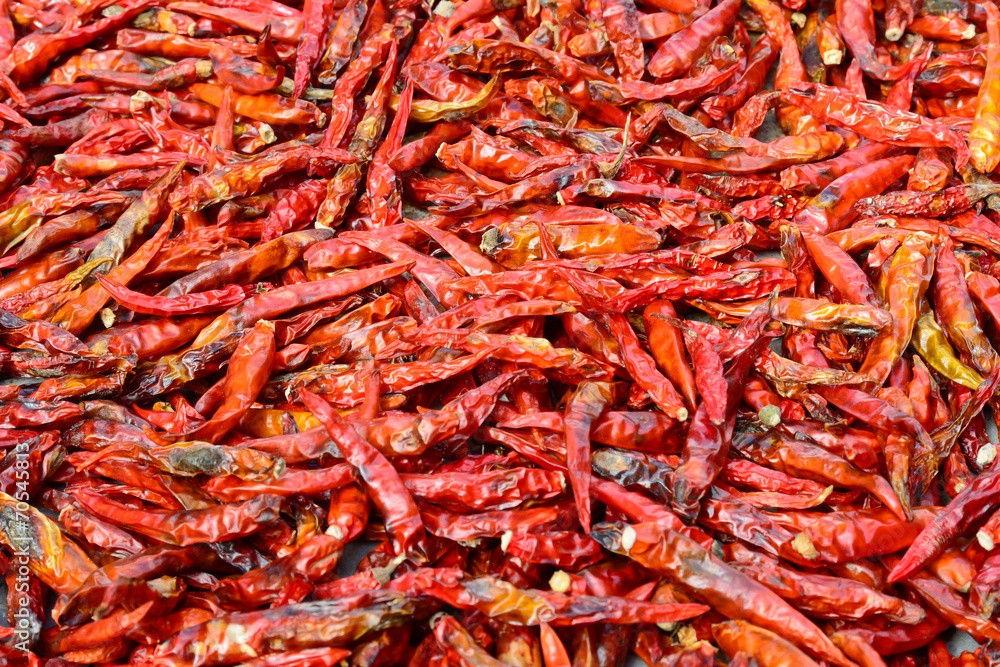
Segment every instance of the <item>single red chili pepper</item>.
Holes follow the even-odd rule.
[[[87,327],[110,297],[109,293],[99,284],[95,284],[62,306],[52,318],[69,331],[81,331]],[[129,257],[119,264],[107,274],[108,278],[120,284],[126,284],[130,281],[147,266],[151,259],[160,249],[173,227],[173,216],[165,223]]]
[[[204,510],[170,511],[136,509],[115,501],[107,499],[88,489],[73,489],[70,494],[90,512],[115,524],[166,543],[186,546],[251,534],[259,530],[276,516],[282,500],[275,496],[259,496],[251,500],[229,506],[223,505]]]
[[[424,531],[417,508],[398,475],[386,459],[368,444],[319,397],[306,390],[299,390],[299,397],[321,421],[332,439],[336,442],[341,452],[356,470],[361,480],[371,495],[373,501],[386,517],[388,530],[393,537],[393,547],[397,554],[405,554],[417,547],[422,540]]]
[[[229,284],[250,284],[290,266],[299,260],[312,245],[329,238],[332,234],[327,230],[316,230],[289,233],[255,248],[233,253],[176,280],[161,292],[161,296],[174,297],[191,292],[198,292],[221,288]]]
[[[907,238],[894,256],[888,271],[892,276],[889,280],[889,290],[885,297],[888,308],[894,319],[894,325],[875,339],[859,371],[867,375],[876,383],[884,382],[893,366],[909,343],[912,329],[907,327],[914,324],[922,295],[928,288],[935,261],[930,238],[913,235]],[[906,282],[893,279],[897,276],[908,275]]]
[[[213,645],[206,657],[209,662],[225,664],[246,658],[246,648],[251,648],[258,656],[273,641],[283,641],[285,650],[290,651],[325,647],[332,641],[342,643],[357,633],[363,636],[370,630],[370,621],[374,618],[387,625],[403,623],[417,613],[424,613],[425,607],[399,593],[384,591],[360,591],[335,600],[325,600],[316,605],[302,604],[289,606],[292,612],[284,611],[279,614],[274,610],[253,611],[242,614],[229,614],[223,622],[227,627],[240,629],[254,623],[262,626],[260,630],[238,649],[221,643]],[[157,647],[151,658],[158,660],[191,660],[204,636],[211,631],[212,624],[208,622],[185,629]],[[301,629],[306,626],[315,628],[324,637],[303,635]]]
[[[611,623],[628,623],[632,619],[672,618],[680,620],[698,615],[706,609],[701,604],[674,604],[634,601],[619,597],[609,597],[604,609],[588,608],[594,597],[518,588],[505,581],[491,577],[472,577],[459,570],[439,568],[416,570],[396,580],[392,586],[398,590],[414,589],[460,608],[475,609],[489,616],[524,625],[538,625],[545,623],[556,626],[577,625],[600,620]]]
[[[1000,52],[1000,27],[997,23],[1000,14],[995,5],[984,6],[987,16],[988,46],[986,72],[978,96],[974,121],[969,136],[969,145],[973,166],[982,173],[992,173],[1000,162],[1000,151],[997,144],[997,133],[1000,129],[996,124],[997,112],[996,89],[1000,75],[1000,71],[996,66],[996,59]]]
[[[968,162],[968,148],[955,132],[943,124],[933,122],[910,112],[891,109],[877,102],[862,99],[839,90],[819,84],[807,84],[783,93],[782,98],[831,123],[853,130],[868,139],[896,145],[953,148],[956,152],[956,165],[962,167]]]
[[[839,645],[846,643],[842,637],[838,642],[838,634],[849,634],[851,643],[863,642],[879,655],[891,655],[923,647],[929,643],[951,624],[930,610],[926,610],[927,616],[924,622],[914,626],[896,625],[885,628],[859,623],[853,624],[849,629],[833,635],[832,639]]]
[[[566,460],[571,484],[576,500],[581,523],[585,530],[590,528],[590,495],[589,491],[590,473],[590,428],[605,407],[616,402],[614,390],[616,386],[605,383],[582,383],[567,404],[564,418],[566,441]]]
[[[403,243],[379,234],[364,234],[347,232],[343,238],[358,244],[397,262],[406,262],[412,265],[414,275],[423,283],[440,302],[450,307],[456,306],[463,301],[463,297],[446,286],[449,282],[460,277],[448,264],[422,254]]]
[[[488,537],[500,537],[507,531],[558,530],[567,529],[576,524],[577,519],[570,506],[563,505],[521,510],[492,511],[473,515],[449,513],[444,511],[422,512],[421,517],[428,531],[435,536],[462,541]]]
[[[366,3],[354,1],[349,1],[342,10],[333,29],[329,35],[319,67],[319,72],[317,78],[322,84],[328,85],[334,82],[334,78],[340,69],[349,61],[354,41],[358,36],[358,30],[368,11]],[[322,7],[324,18],[328,9],[325,5],[317,5],[313,11],[305,14],[316,14]],[[316,40],[325,31],[315,30]],[[304,66],[303,71],[307,74],[311,68]],[[307,32],[310,27],[310,21],[307,16]],[[296,72],[300,79],[308,74],[298,75],[298,66]],[[316,22],[315,15],[311,22]]]
[[[854,203],[871,193],[882,192],[886,187],[908,171],[913,162],[912,156],[899,156],[876,161],[853,172],[840,177],[829,184],[803,209],[795,215],[794,222],[801,227],[823,234],[842,229],[855,217]]]
[[[834,484],[848,488],[862,488],[876,495],[885,505],[902,518],[906,513],[899,500],[884,478],[863,473],[838,457],[811,445],[785,440],[779,447],[775,441],[768,444],[758,440],[752,444],[737,440],[736,445],[741,453],[757,463],[768,462],[789,474],[796,473],[815,480]],[[792,461],[800,457],[802,462],[797,464]]]
[[[186,294],[173,298],[150,296],[133,291],[102,276],[98,276],[98,280],[116,302],[137,312],[166,317],[174,315],[192,315],[223,310],[242,302],[247,297],[245,289],[235,284],[225,289],[192,294]]]
[[[728,612],[759,624],[765,628],[769,624],[777,630],[782,623],[787,627],[796,626],[797,632],[790,634],[801,647],[836,664],[848,664],[847,660],[816,627],[771,592],[733,569],[687,538],[671,531],[658,529],[649,523],[623,527],[607,524],[594,532],[594,537],[606,548],[634,555],[641,563],[655,571],[669,573],[678,582],[690,581],[695,571],[703,581],[698,587],[695,595],[708,597],[717,606],[724,605]],[[738,602],[744,595],[752,599],[754,603],[743,607]]]
[[[889,576],[891,581],[897,581],[924,565],[941,552],[963,527],[978,517],[984,516],[992,507],[991,502],[995,495],[991,485],[994,481],[994,475],[984,473],[976,478],[958,494],[941,514],[921,532],[902,560],[893,569]]]
[[[731,444],[736,415],[736,408],[743,391],[743,386],[752,360],[764,347],[766,339],[760,336],[740,353],[725,375],[727,386],[725,401],[724,421],[714,422],[704,398],[697,408],[685,442],[683,457],[680,464],[674,473],[672,492],[673,496],[672,505],[676,511],[689,516],[695,512],[699,501],[722,469]]]
[[[43,71],[52,59],[64,52],[84,46],[93,40],[126,25],[136,16],[150,7],[150,2],[141,1],[131,3],[116,15],[98,20],[88,25],[77,26],[55,35],[49,35],[34,33],[16,43],[10,55],[10,75],[13,80],[24,83]]]
[[[695,21],[688,27],[673,35],[657,49],[649,63],[648,67],[650,74],[658,78],[672,79],[689,69],[696,59],[708,46],[713,39],[727,30],[735,19],[739,6],[732,1],[723,1],[712,10]]]
[[[410,263],[397,263],[313,282],[292,285],[256,295],[220,315],[210,326],[203,329],[193,344],[196,349],[259,321],[296,309],[342,296],[358,289],[398,275],[411,267]]]
[[[817,664],[793,644],[774,633],[741,620],[734,620],[712,626],[712,634],[722,649],[731,655],[746,654],[755,657],[758,661],[766,663],[773,660],[786,660],[792,663],[811,667]]]

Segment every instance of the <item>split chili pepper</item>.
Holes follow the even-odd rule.
[[[7,548],[27,554],[27,566],[46,585],[60,593],[69,593],[77,589],[96,568],[91,561],[75,543],[65,538],[60,527],[54,522],[36,509],[29,507],[27,516],[16,516],[15,511],[18,501],[3,493],[0,497],[0,512],[4,517],[0,539]]]

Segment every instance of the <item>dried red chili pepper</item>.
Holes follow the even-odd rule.
[[[417,547],[423,538],[423,526],[413,500],[389,462],[358,435],[324,400],[305,390],[299,390],[300,397],[310,410],[319,418],[342,453],[356,470],[358,475],[371,495],[373,501],[386,516],[387,528],[393,536],[393,546],[397,553],[404,554]]]
[[[519,589],[507,582],[489,576],[476,578],[454,569],[418,569],[396,580],[392,587],[398,590],[415,590],[463,609],[475,609],[491,617],[522,625],[538,625],[544,622],[554,626],[577,625],[598,620],[611,623],[630,623],[634,619],[669,619],[682,620],[696,615],[704,610],[702,605],[630,601],[623,598],[608,597],[602,604],[596,597],[529,589]]]
[[[956,153],[956,166],[963,167],[968,161],[968,146],[954,131],[944,124],[934,122],[911,112],[891,109],[877,102],[862,99],[840,90],[820,84],[807,84],[783,93],[783,99],[804,109],[826,121],[851,130],[870,140],[906,146],[953,148]]]
[[[631,526],[604,525],[594,531],[594,536],[605,548],[629,555],[645,566],[670,577],[683,587],[697,573],[700,580],[697,590],[691,592],[710,601],[741,620],[755,621],[763,626],[770,625],[776,629],[795,627],[796,631],[788,634],[802,648],[833,663],[846,665],[850,663],[821,631],[770,591],[742,575],[687,538],[668,530],[660,529],[650,523]],[[740,604],[743,598],[750,604]]]
[[[0,115],[6,125],[0,140],[0,440],[9,450],[0,462],[2,563],[17,593],[19,543],[28,545],[29,596],[9,599],[8,614],[28,613],[34,652],[73,663],[331,665],[350,655],[354,664],[619,664],[630,650],[652,664],[917,664],[951,664],[939,635],[953,625],[983,640],[1000,636],[995,624],[997,515],[987,418],[997,382],[1000,232],[988,208],[1000,207],[990,156],[995,7],[880,2],[684,0],[555,2],[472,0],[425,15],[414,0],[172,2],[163,8],[141,0],[120,6],[0,3]],[[380,544],[354,573],[333,571],[368,541]],[[39,665],[42,658],[4,648],[1,658]],[[959,664],[986,664],[986,650],[956,658]]]
[[[982,173],[992,173],[1000,162],[1000,147],[997,142],[997,112],[997,87],[1000,82],[1000,72],[995,63],[1000,53],[1000,27],[998,23],[1000,12],[993,3],[984,3],[987,16],[988,46],[986,74],[980,86],[974,122],[969,134],[969,145],[973,166]]]

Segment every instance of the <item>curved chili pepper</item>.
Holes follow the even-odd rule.
[[[573,626],[598,621],[618,624],[640,619],[651,621],[656,618],[679,620],[693,617],[705,611],[705,606],[697,604],[676,604],[634,601],[619,597],[605,598],[607,604],[595,603],[598,599],[591,596],[529,589],[520,589],[505,581],[488,576],[470,577],[460,570],[437,568],[416,570],[395,580],[391,586],[398,590],[415,590],[460,608],[475,609],[491,617],[523,625]]]
[[[392,536],[394,550],[399,554],[405,554],[416,548],[423,539],[424,531],[417,508],[395,470],[388,461],[365,441],[319,397],[306,390],[299,390],[299,397],[320,420],[347,460],[355,469],[375,503],[386,517],[387,528]]]
[[[954,244],[950,239],[946,239],[938,247],[935,265],[935,276],[933,288],[934,303],[938,305],[938,315],[951,340],[961,354],[970,359],[979,370],[987,374],[991,373],[997,361],[997,355],[992,346],[980,327],[963,270],[954,253]]]
[[[109,293],[99,284],[95,284],[62,306],[51,319],[61,324],[69,331],[81,331],[87,327],[110,297]],[[130,256],[107,274],[108,279],[121,284],[127,284],[148,265],[153,256],[159,251],[173,227],[173,215],[170,220],[164,224]]]
[[[149,296],[133,291],[102,276],[98,276],[98,280],[101,284],[117,302],[137,312],[168,317],[172,315],[186,314],[191,315],[226,309],[245,300],[247,295],[244,289],[235,284],[225,289],[192,294],[186,294],[173,298]]]
[[[863,198],[882,191],[889,185],[909,170],[913,163],[913,156],[898,156],[873,162],[835,180],[828,185],[803,209],[796,214],[793,220],[799,226],[824,234],[844,228],[855,217],[854,203]]]
[[[921,314],[916,323],[911,343],[928,365],[946,377],[970,389],[977,389],[983,381],[983,377],[973,369],[962,362],[950,344],[943,330],[925,302]]]
[[[781,632],[793,627],[797,630],[788,635],[795,638],[795,643],[815,655],[836,664],[847,665],[848,661],[815,626],[770,591],[731,568],[689,539],[673,531],[660,529],[652,524],[644,523],[630,526],[605,524],[594,529],[593,536],[605,548],[627,554],[649,568],[669,576],[684,589],[698,580],[693,594],[711,600],[716,608],[723,607],[728,614],[756,624],[765,629],[770,626]],[[752,604],[740,604],[742,599],[753,600]]]
[[[112,500],[107,499],[88,489],[74,489],[71,493],[82,506],[92,513],[113,523],[168,544],[187,546],[248,535],[260,530],[276,517],[282,501],[279,497],[265,495],[231,505],[223,505],[201,510],[174,511],[168,510],[135,509]]]
[[[722,650],[732,656],[742,652],[754,657],[759,664],[770,664],[774,661],[786,661],[790,664],[795,664],[810,667],[817,664],[798,648],[775,633],[739,620],[734,620],[712,626],[712,634]]]
[[[889,281],[889,292],[885,295],[888,307],[894,318],[893,327],[876,338],[858,372],[868,375],[874,382],[879,384],[885,381],[892,367],[908,345],[923,295],[928,288],[935,261],[931,240],[927,237],[914,235],[907,238],[893,258],[889,271],[893,276]],[[897,275],[909,276],[904,284],[893,279]]]
[[[945,125],[931,121],[911,112],[891,109],[877,102],[862,99],[856,96],[822,84],[804,84],[782,93],[782,98],[825,121],[854,131],[870,140],[904,146],[952,148],[956,153],[956,165],[960,168],[969,161],[968,147],[954,131]]]
[[[865,72],[878,79],[885,80],[896,80],[902,73],[899,67],[888,67],[877,58],[875,48],[875,26],[871,3],[864,0],[837,0],[835,10],[839,29],[849,50]]]
[[[750,54],[748,63],[746,68],[742,73],[726,90],[703,101],[701,106],[709,116],[718,121],[725,117],[729,113],[737,110],[752,96],[760,92],[763,87],[766,75],[778,54],[778,47],[774,38],[769,34],[765,34],[757,42]]]
[[[656,50],[648,65],[649,73],[658,78],[672,79],[687,71],[712,40],[726,31],[735,19],[739,7],[734,0],[724,0],[713,9],[695,21],[689,26],[673,35]]]

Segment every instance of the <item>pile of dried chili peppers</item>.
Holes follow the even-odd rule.
[[[1000,416],[1000,135],[1000,8],[985,0],[550,0],[303,0],[0,0],[0,563],[7,589],[2,665],[309,666],[614,667],[636,656],[651,667],[940,667],[1000,665],[1000,467],[992,422]],[[952,657],[947,643],[955,628],[973,636],[980,648]],[[353,572],[340,562],[351,542],[375,544]]]

